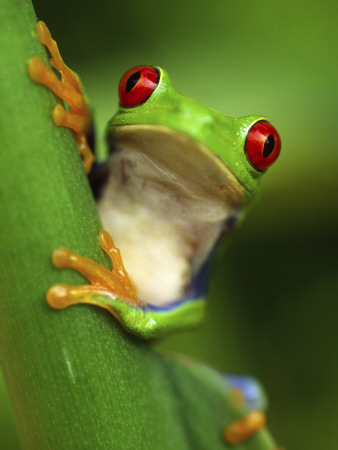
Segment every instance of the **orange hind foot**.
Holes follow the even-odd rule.
[[[247,440],[247,439],[258,431],[265,427],[266,423],[266,419],[264,413],[258,410],[251,410],[245,417],[234,422],[227,427],[224,434],[225,440],[231,445],[237,445]]]

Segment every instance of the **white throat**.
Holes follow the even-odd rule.
[[[225,222],[230,215],[234,213],[234,209],[219,198],[213,198],[207,195],[195,194],[190,181],[176,175],[152,160],[143,153],[131,148],[125,148],[113,155],[111,162],[110,173],[104,193],[98,203],[98,208],[104,227],[112,236],[121,253],[126,269],[137,287],[139,297],[147,303],[161,305],[183,298],[193,276],[198,273],[222,231]]]

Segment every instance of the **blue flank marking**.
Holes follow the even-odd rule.
[[[266,406],[264,397],[262,395],[261,389],[257,381],[253,378],[247,376],[233,375],[225,374],[224,377],[225,381],[233,388],[240,390],[244,396],[246,402],[246,406],[251,410],[256,409],[264,410]]]

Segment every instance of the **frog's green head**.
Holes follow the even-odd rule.
[[[119,87],[120,107],[109,123],[108,138],[112,154],[110,176],[103,196],[99,204],[104,225],[111,233],[122,252],[126,266],[139,289],[141,284],[140,297],[151,298],[150,302],[159,303],[199,294],[193,286],[198,284],[209,255],[222,235],[227,235],[245,206],[255,197],[261,175],[276,159],[280,151],[280,139],[275,129],[262,116],[249,116],[237,119],[224,116],[218,112],[202,106],[176,92],[167,73],[158,67],[139,66],[130,70],[122,77]],[[147,282],[135,267],[142,265],[131,247],[138,247],[137,242],[143,243],[137,251],[145,253],[153,261],[165,271],[164,279],[178,267],[173,285],[158,291],[152,286],[142,289]],[[157,272],[155,284],[161,285],[161,275]],[[151,241],[145,245],[145,233],[150,235]],[[167,263],[168,267],[164,269],[163,260]]]
[[[109,139],[115,143],[126,140],[135,141],[139,146],[142,134],[142,143],[145,152],[153,158],[157,158],[170,166],[176,162],[187,175],[192,177],[200,187],[204,182],[211,191],[218,191],[221,196],[225,196],[237,203],[243,204],[250,200],[256,192],[261,174],[277,159],[280,149],[280,139],[275,129],[261,116],[248,116],[241,118],[233,118],[225,116],[177,93],[168,75],[163,69],[145,66],[139,66],[128,71],[122,78],[119,86],[120,108],[116,115],[111,119],[109,127]]]

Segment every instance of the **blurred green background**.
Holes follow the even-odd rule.
[[[35,0],[37,17],[46,21],[58,43],[65,60],[81,77],[95,109],[102,147],[104,125],[115,110],[117,103],[117,84],[122,73],[130,67],[139,64],[159,65],[167,69],[179,91],[199,102],[231,116],[261,114],[269,118],[279,131],[283,144],[281,157],[262,179],[262,192],[258,205],[233,237],[225,253],[215,264],[208,303],[207,319],[200,329],[173,337],[158,345],[161,349],[179,351],[201,359],[223,371],[252,374],[262,381],[269,395],[269,426],[279,443],[289,450],[338,449],[337,407],[338,401],[337,315],[338,283],[337,195],[338,191],[337,102],[338,90],[337,29],[338,3],[332,0],[312,1],[216,0],[126,1],[59,0],[55,2]],[[4,388],[0,382],[0,447],[6,449],[20,449]]]

